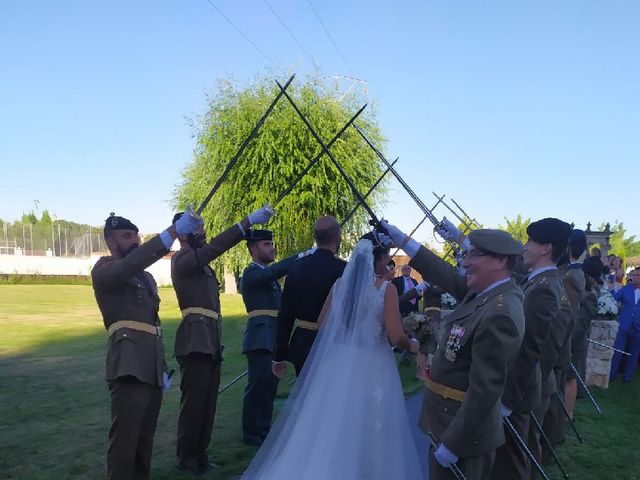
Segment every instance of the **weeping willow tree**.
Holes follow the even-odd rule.
[[[219,233],[267,202],[273,204],[279,196],[322,149],[288,101],[283,96],[202,213],[209,236]],[[196,142],[193,161],[182,171],[182,181],[174,193],[174,207],[183,208],[187,205],[199,206],[252,129],[279,91],[272,78],[261,78],[255,85],[239,89],[229,82],[221,82],[215,95],[209,99],[208,109],[194,127]],[[279,258],[310,247],[313,243],[312,228],[314,222],[320,215],[331,214],[341,222],[357,202],[356,197],[328,156],[324,155],[290,193],[276,207],[277,214],[266,227],[273,230]],[[315,86],[294,81],[287,91],[327,145],[359,108],[353,99],[339,99],[326,93]],[[331,151],[360,191],[364,194],[384,171],[384,166],[351,126],[331,147]],[[221,257],[214,267],[238,272],[248,264],[250,259],[246,248],[234,248]],[[361,207],[354,217],[344,225],[345,239],[344,248],[348,250],[367,227],[368,216]],[[373,113],[365,110],[355,122],[373,143],[382,146],[383,140]],[[385,198],[384,182],[367,199],[375,212]]]

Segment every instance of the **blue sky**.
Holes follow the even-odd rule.
[[[640,176],[640,3],[633,1],[567,1],[561,2],[463,1],[407,2],[310,0],[340,50],[342,57],[326,35],[307,0],[212,0],[257,46],[250,44],[207,0],[160,1],[7,1],[0,3],[0,156],[2,197],[0,218],[14,220],[34,207],[34,200],[59,217],[99,225],[111,210],[130,217],[145,231],[160,231],[171,219],[170,199],[181,170],[192,159],[193,133],[186,119],[206,110],[206,94],[214,92],[217,79],[230,77],[243,85],[264,72],[284,80],[290,72],[298,72],[298,80],[346,74],[366,80],[369,100],[389,141],[388,157],[400,156],[398,169],[427,204],[432,204],[432,189],[453,198],[481,222],[492,227],[519,214],[532,219],[554,215],[583,227],[589,222],[622,220],[632,234],[640,235],[636,185]],[[393,187],[384,216],[409,231],[422,215],[399,187]],[[268,7],[272,7],[304,48],[299,47]],[[430,230],[424,228],[417,237],[427,240]]]

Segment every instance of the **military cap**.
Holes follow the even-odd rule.
[[[541,244],[549,243],[567,246],[571,232],[571,225],[563,221],[556,218],[548,217],[550,218],[544,218],[530,224],[527,229],[527,232],[529,239]]]
[[[245,239],[250,242],[251,241],[273,241],[273,233],[271,230],[261,229],[251,229],[246,232]]]
[[[495,229],[478,229],[472,231],[468,236],[470,243],[474,246],[480,249],[500,255],[517,255],[522,253],[522,245],[507,232]]]
[[[602,285],[603,283],[602,277],[603,269],[603,265],[599,258],[595,257],[588,257],[582,265],[583,272],[590,277],[599,284]]]
[[[579,229],[573,229],[570,234],[569,243],[572,253],[577,254],[577,256],[581,255],[587,248],[587,240],[586,235],[584,231]]]
[[[104,232],[112,231],[117,230],[134,230],[138,233],[138,227],[129,220],[125,218],[120,216],[116,216],[114,212],[111,212],[109,217],[105,220]]]

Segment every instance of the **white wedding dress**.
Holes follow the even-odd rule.
[[[423,476],[411,431],[396,363],[388,341],[383,321],[384,292],[388,282],[376,289],[371,241],[363,240],[358,243],[342,277],[334,286],[330,309],[294,389],[263,445],[242,478],[254,480],[332,480],[336,479],[355,480],[419,479]]]

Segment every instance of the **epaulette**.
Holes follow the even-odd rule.
[[[503,294],[499,294],[496,299],[496,306],[498,310],[501,310],[504,306],[504,296]]]

